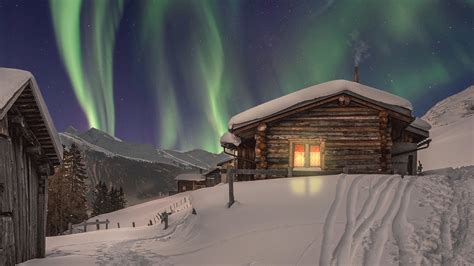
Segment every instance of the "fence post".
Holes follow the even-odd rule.
[[[84,228],[84,232],[87,232],[87,222],[85,221],[83,222]]]
[[[68,224],[69,234],[72,234],[72,224],[70,221]]]
[[[96,229],[99,230],[100,230],[100,226],[99,221],[100,220],[96,219]]]
[[[108,230],[109,221],[110,220],[106,219],[106,230]]]
[[[228,208],[230,208],[234,202],[234,198],[233,181],[233,175],[232,169],[230,165],[228,165],[227,169],[227,173],[229,184],[229,197]]]
[[[120,224],[121,223],[117,222],[117,227],[120,228]]]

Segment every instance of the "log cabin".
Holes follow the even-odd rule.
[[[45,253],[46,220],[47,194],[48,190],[47,186],[48,176],[53,173],[53,167],[61,163],[62,159],[62,147],[48,111],[35,79],[30,72],[14,69],[0,68],[0,265],[13,265],[30,259],[44,257]]]
[[[229,122],[229,131],[221,137],[221,143],[224,149],[230,149],[237,158],[237,169],[264,169],[287,170],[288,176],[303,172],[315,174],[348,172],[353,173],[385,173],[416,174],[417,151],[429,145],[429,124],[413,116],[411,102],[393,94],[355,82],[344,80],[334,80],[301,90],[254,107],[232,117]],[[265,178],[277,176],[240,175],[237,180],[248,180]]]

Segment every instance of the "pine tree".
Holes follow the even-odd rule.
[[[99,181],[99,182],[96,186],[94,193],[94,197],[93,208],[92,216],[96,216],[108,212],[109,206],[108,208],[109,203],[108,190],[107,186],[105,182]]]
[[[69,153],[71,165],[71,195],[70,199],[72,207],[71,212],[71,223],[77,223],[82,222],[88,218],[87,211],[87,199],[86,195],[87,191],[87,187],[85,181],[87,178],[86,170],[82,155],[80,151],[77,146],[73,143],[70,148]]]
[[[123,189],[124,188],[120,187],[119,192],[119,200],[118,209],[122,209],[125,208],[126,204],[126,201]]]
[[[56,169],[56,173],[49,178],[48,194],[48,222],[47,226],[49,235],[58,235],[67,230],[68,223],[78,223],[88,219],[87,210],[87,201],[86,197],[87,187],[85,183],[87,176],[84,162],[81,154],[77,146],[74,143],[68,151],[63,145],[63,164]]]

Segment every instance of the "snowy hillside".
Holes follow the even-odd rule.
[[[449,97],[438,103],[426,113],[423,119],[431,124],[430,137],[432,141],[429,148],[419,152],[419,157],[425,169],[438,169],[448,167],[457,167],[461,166],[474,165],[474,86],[471,86],[461,92]]]
[[[422,118],[426,121],[430,123],[434,127],[441,126],[451,124],[469,117],[474,116],[474,84],[464,90],[443,100],[438,103],[427,112]]]
[[[473,246],[474,228],[470,222],[474,219],[474,177],[474,167],[453,170],[450,178],[440,175],[399,178],[399,176],[379,175],[344,175],[294,178],[241,182],[235,183],[236,203],[231,209],[226,208],[228,188],[223,185],[180,194],[136,206],[100,217],[111,221],[113,225],[120,221],[122,228],[47,238],[47,258],[28,261],[26,265],[152,265],[199,264],[267,265],[272,264],[295,265],[365,264],[370,265],[401,265],[426,264],[464,265],[474,263],[474,251]],[[170,215],[170,229],[164,230],[161,224],[131,228],[129,223],[134,220],[143,226],[160,211],[177,203],[180,211]],[[185,198],[190,199],[192,207],[183,203]],[[193,206],[197,211],[197,215],[190,214]]]

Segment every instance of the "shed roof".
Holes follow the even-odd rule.
[[[181,174],[176,177],[175,180],[190,181],[205,181],[205,177],[201,174],[197,173],[188,173],[186,174]]]
[[[0,119],[4,118],[10,109],[15,105],[24,118],[26,123],[30,128],[47,156],[53,164],[59,164],[62,160],[62,147],[57,133],[48,110],[38,86],[34,77],[30,72],[22,70],[6,68],[0,68]]]
[[[314,100],[327,98],[345,92],[357,95],[377,103],[389,109],[399,112],[402,110],[412,111],[412,104],[407,100],[396,95],[380,90],[355,82],[344,80],[334,80],[306,88],[289,94],[256,106],[238,114],[232,117],[228,124],[229,129],[234,129],[241,126],[257,121],[286,110],[292,107],[298,106],[303,103]]]

